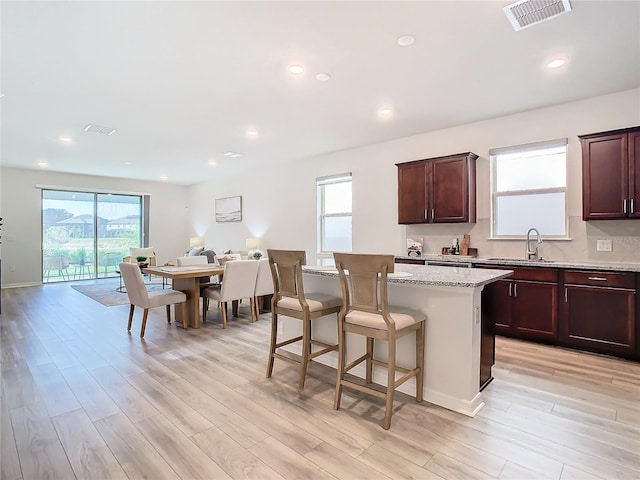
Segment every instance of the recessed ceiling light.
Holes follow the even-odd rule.
[[[48,162],[44,160],[41,160],[37,162],[37,165],[42,168],[45,168],[48,164]]]
[[[291,74],[298,75],[302,74],[304,71],[304,67],[303,67],[300,65],[290,65],[288,68],[288,69]]]
[[[547,67],[553,69],[558,68],[564,65],[565,65],[566,61],[565,59],[560,58],[550,61],[547,65]]]
[[[258,135],[258,131],[254,128],[250,128],[246,130],[246,135],[250,137],[255,137]]]
[[[388,117],[392,115],[393,111],[390,107],[380,107],[378,110],[378,114],[383,117]]]
[[[224,156],[230,158],[236,158],[240,156],[241,156],[241,154],[236,152],[231,151],[227,151],[223,153]]]
[[[72,138],[67,136],[60,136],[59,135],[58,140],[63,143],[67,143],[67,144],[72,142]]]
[[[330,80],[331,76],[329,74],[325,73],[320,73],[316,75],[316,80],[324,82]]]
[[[208,163],[209,166],[216,166],[217,164],[218,163],[214,160],[209,160]]]
[[[162,182],[166,182],[168,179],[168,177],[166,176],[161,176],[160,179]]]
[[[415,38],[411,35],[406,35],[399,37],[397,40],[398,45],[403,46],[407,46],[411,45],[415,42]]]
[[[5,94],[0,92],[0,98],[1,98],[5,96]]]
[[[124,163],[123,161],[124,165],[132,165],[132,162],[130,161],[124,161]]]

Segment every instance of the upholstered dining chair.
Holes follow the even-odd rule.
[[[342,305],[342,298],[319,293],[309,293],[304,291],[302,272],[302,265],[306,264],[306,251],[292,250],[276,250],[268,249],[267,253],[273,282],[274,294],[272,301],[272,318],[270,348],[266,377],[271,378],[273,370],[274,362],[276,358],[292,363],[300,365],[298,389],[303,390],[309,361],[326,353],[337,350],[337,345],[331,345],[311,339],[311,322],[326,315],[337,314]],[[302,321],[302,335],[277,342],[279,314]],[[278,348],[300,341],[302,345],[300,360],[279,353]],[[314,352],[311,346],[318,346],[323,348]]]
[[[177,257],[176,262],[177,266],[189,266],[208,265],[208,258],[205,256],[196,255],[198,256],[187,256]],[[211,276],[203,276],[199,278],[200,284],[200,295],[202,298],[202,289],[218,283],[211,283]],[[203,303],[204,305],[204,298]]]
[[[395,389],[414,376],[416,380],[416,402],[422,402],[424,371],[424,313],[388,306],[387,282],[388,275],[394,271],[394,255],[379,255],[334,253],[335,264],[338,270],[342,293],[343,306],[338,316],[338,367],[334,406],[337,411],[340,407],[342,392],[344,386],[379,397],[385,400],[384,430],[390,428]],[[364,361],[366,362],[366,384],[372,384],[373,365],[387,368],[387,384],[385,392],[346,379],[344,374]],[[400,338],[415,332],[415,368],[409,369],[396,365],[396,341]],[[358,334],[366,337],[366,354],[347,364],[346,333]],[[384,340],[388,346],[388,354],[386,362],[374,358],[374,340]],[[396,371],[403,373],[402,377],[396,380]]]
[[[187,256],[177,257],[176,262],[177,266],[188,266],[209,265],[208,257],[199,255],[197,256]],[[204,276],[200,277],[200,281],[201,287],[208,286],[211,282],[211,276]]]
[[[250,299],[250,315],[251,321],[255,321],[254,314],[254,297],[255,285],[258,268],[258,262],[251,260],[235,260],[226,262],[224,268],[224,272],[221,284],[206,287],[201,292],[205,302],[203,306],[203,322],[206,321],[208,306],[208,299],[212,299],[220,302],[223,329],[227,327],[227,307],[226,302],[231,301],[235,302],[244,299]],[[233,309],[234,316],[237,316],[237,305]]]
[[[254,298],[255,318],[259,319],[260,307],[262,300],[265,295],[272,295],[274,292],[274,288],[268,258],[258,260],[259,263],[255,285]]]
[[[187,297],[185,293],[170,289],[164,289],[155,291],[147,291],[141,271],[137,264],[122,262],[119,266],[120,270],[126,289],[130,304],[130,310],[127,330],[130,331],[131,329],[135,306],[143,308],[143,314],[140,334],[140,338],[144,336],[149,309],[160,306],[166,306],[167,323],[171,323],[170,305],[181,303],[182,311],[182,318],[187,320]],[[186,329],[188,321],[183,321],[183,325]]]

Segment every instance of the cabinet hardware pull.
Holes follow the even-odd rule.
[[[605,281],[608,279],[605,277],[588,277],[588,280],[599,281]]]
[[[427,220],[428,220],[428,209],[425,209],[424,212],[424,219]]]
[[[623,213],[626,214],[627,214],[627,199],[624,199],[623,202]]]
[[[568,303],[568,294],[567,290],[568,290],[565,286],[565,303]]]
[[[434,209],[433,207],[431,210],[431,217],[433,221],[435,218]]]
[[[517,297],[517,284],[513,284],[514,286],[514,297]]]
[[[509,297],[513,296],[512,295],[512,290],[513,284],[511,283],[509,283]]]
[[[630,202],[630,212],[631,214],[635,213],[634,204],[634,199],[631,199]]]

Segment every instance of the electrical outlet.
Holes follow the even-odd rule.
[[[611,252],[612,250],[612,242],[609,238],[605,240],[597,240],[597,251],[607,252]]]

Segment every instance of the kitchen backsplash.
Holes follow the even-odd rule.
[[[543,244],[539,246],[539,250],[544,258],[553,260],[640,263],[640,220],[583,221],[581,217],[569,217],[569,234],[572,240],[545,240],[543,234]],[[423,249],[425,254],[439,254],[443,246],[450,246],[453,238],[462,238],[465,233],[471,235],[471,247],[478,248],[480,257],[492,257],[525,258],[525,240],[489,240],[490,230],[490,219],[478,219],[477,224],[451,224],[407,225],[400,252],[404,251],[406,244],[406,238],[419,237],[423,239]],[[612,252],[600,252],[596,250],[598,240],[611,240]]]

